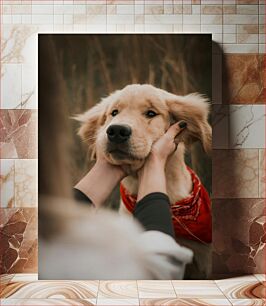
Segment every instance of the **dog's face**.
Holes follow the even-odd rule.
[[[178,96],[174,95],[150,85],[141,85],[135,84],[127,86],[123,89],[115,92],[85,113],[76,118],[82,122],[79,134],[89,147],[93,156],[100,154],[104,154],[105,158],[113,164],[120,165],[130,165],[134,170],[142,166],[145,159],[149,154],[153,143],[166,132],[171,123],[184,119],[187,123],[187,129],[180,136],[179,140],[188,144],[196,139],[201,140],[206,151],[209,150],[211,137],[211,129],[207,121],[208,113],[208,105],[203,97],[198,95]]]

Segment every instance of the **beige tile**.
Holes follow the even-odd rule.
[[[10,5],[3,5],[2,8],[2,12],[0,12],[4,15],[12,14],[11,13],[12,6]]]
[[[237,5],[237,14],[246,14],[250,15],[253,14],[257,15],[258,13],[258,5],[252,5],[248,4],[250,5]]]
[[[40,4],[42,5],[37,4],[37,5],[33,3],[32,8],[32,14],[53,14],[54,10],[53,5],[45,4]]]
[[[257,24],[258,22],[258,16],[256,15],[241,15],[233,14],[231,15],[223,15],[223,23],[226,24]]]
[[[12,279],[12,282],[28,282],[37,281],[38,279],[38,274],[36,273],[17,273],[16,275],[15,273]]]
[[[37,207],[37,179],[38,181],[37,172],[37,160],[26,159],[24,160],[16,160],[15,163],[15,207]]]
[[[206,4],[211,5],[209,4],[222,5],[223,1],[224,0],[201,0],[201,4],[203,5]]]
[[[176,297],[176,295],[172,284],[171,281],[149,281],[144,280],[142,281],[137,281],[138,288],[139,298],[169,298]]]
[[[247,25],[237,25],[237,33],[242,34],[255,34],[259,33],[259,29],[258,25],[252,24],[254,25],[250,25],[246,24]]]
[[[192,299],[194,298],[188,299],[181,299],[161,298],[157,299],[155,298],[153,299],[140,299],[140,305],[143,306],[161,306],[165,305],[166,306],[188,306],[186,305],[194,306],[199,305],[203,306],[207,306],[211,305],[214,306],[218,305],[223,306],[231,305],[229,301],[226,299],[210,299],[206,298],[202,299]]]
[[[75,4],[73,11],[74,14],[85,14],[86,12],[86,5],[83,4],[81,5],[77,3],[78,4]]]
[[[116,5],[108,5],[107,8],[107,15],[110,15],[118,13],[116,11]]]
[[[236,4],[246,5],[247,3],[247,5],[252,4],[258,4],[259,2],[259,0],[236,0]]]
[[[118,305],[125,306],[139,306],[139,300],[137,299],[114,299],[116,298],[106,299],[98,298],[97,301],[97,305],[101,306],[102,305],[111,305],[120,306]]]
[[[174,10],[174,8],[173,4],[164,4],[163,11],[164,9],[164,14],[173,14]]]
[[[118,15],[122,15],[126,14],[127,15],[134,14],[134,5],[118,5],[117,4],[116,9]]]
[[[219,299],[223,299],[225,298],[223,294],[219,288],[217,286],[214,281],[203,280],[191,281],[190,280],[185,282],[183,281],[172,281],[176,294],[178,298],[204,298]]]
[[[218,24],[222,24],[222,15],[201,15],[201,24],[210,24],[214,25]]]
[[[93,4],[95,5],[87,5],[87,10],[86,10],[88,15],[97,15],[106,14],[106,6],[104,5],[97,5]]]
[[[145,23],[148,24],[157,24],[163,27],[164,26],[170,24],[182,24],[182,16],[173,14],[171,15],[166,15],[154,14],[152,15],[145,15]]]
[[[112,4],[134,4],[134,0],[103,0],[103,4],[107,3],[107,5]],[[95,0],[90,0],[91,4],[95,4]]]
[[[14,199],[14,195],[15,191],[14,186],[15,175],[14,170],[15,169],[14,160],[5,159],[1,159],[0,162],[0,206],[3,207],[14,207],[15,202]]]
[[[241,33],[237,34],[237,43],[242,44],[257,44],[259,42],[259,38],[258,34],[253,34],[247,33],[239,34]]]
[[[30,14],[35,12],[32,12],[32,7],[33,6],[24,4],[22,5],[12,5],[12,14]],[[45,9],[44,10],[45,12]]]
[[[259,14],[261,15],[265,15],[265,7],[266,9],[265,4],[262,5],[259,5]],[[264,1],[263,3],[265,3]]]
[[[144,14],[144,8],[145,8],[144,4],[135,4],[134,9],[135,14]]]
[[[134,24],[134,16],[133,14],[131,15],[107,15],[107,24]],[[101,15],[103,16],[103,20],[101,22],[97,22],[100,24],[101,23],[105,23],[106,20],[106,16],[105,15]],[[94,16],[98,16],[100,15],[96,15]]]
[[[114,298],[120,299],[122,298],[129,299],[134,298],[138,298],[137,286],[137,282],[135,281],[100,281],[98,296],[99,299]]]
[[[124,33],[133,32],[135,28],[134,24],[128,24],[122,25],[124,24],[118,24],[117,27],[117,32],[122,32]]]
[[[229,300],[233,306],[237,305],[254,306],[265,306],[266,302],[266,300],[262,299],[229,299]]]
[[[265,282],[266,280],[266,274],[254,274],[255,277],[261,282]]]
[[[237,148],[253,149],[254,148],[265,148],[265,105],[229,105],[229,124],[230,128],[229,133],[229,140],[230,148],[234,149]],[[250,91],[252,88],[250,85]]]
[[[188,24],[184,24],[183,27],[183,32],[186,33],[199,33],[200,31],[200,25],[198,24],[191,24],[193,25]]]
[[[200,14],[201,10],[201,6],[199,5],[192,5],[192,14]]]
[[[182,10],[183,14],[183,15],[188,14],[192,14],[192,7],[193,6],[189,5],[184,4],[187,2],[184,2]]]
[[[258,52],[259,54],[263,54],[263,56],[266,52],[266,48],[265,43],[260,43],[258,48]]]
[[[237,299],[245,298],[256,299],[264,298],[265,296],[265,287],[252,275],[248,275],[250,276],[245,276],[228,279],[221,280],[217,280],[215,281],[217,285],[221,290],[227,298],[232,299],[236,298]]]
[[[67,281],[63,280],[51,281],[42,281],[38,281],[28,282],[13,282],[8,285],[7,286],[2,293],[2,297],[6,298],[19,299],[61,299],[92,299],[96,298],[98,289],[99,281]]]
[[[144,299],[141,299],[139,300],[140,306],[159,306],[174,305],[178,305],[182,306],[180,299],[175,298],[148,298]]]
[[[182,14],[183,10],[182,7],[182,5],[174,5],[174,12],[172,13],[177,14]]]
[[[223,36],[223,43],[228,43],[233,44],[231,43],[236,43],[236,34],[234,34],[224,33]]]
[[[143,24],[135,24],[135,28],[134,26],[135,30],[135,32],[138,33],[144,33],[145,31],[145,25]]]
[[[223,33],[228,34],[233,34],[237,32],[236,25],[223,25]]]
[[[154,33],[159,33],[172,32],[174,27],[172,24],[145,24],[144,28],[144,32],[149,33],[149,32]],[[178,28],[180,28],[180,25],[177,25]],[[146,15],[145,17],[147,17]]]
[[[189,15],[183,14],[183,25],[188,24],[192,25],[193,24],[200,24],[200,15]]]
[[[230,4],[228,5],[223,5],[223,14],[228,14],[226,15],[231,14],[235,14],[236,12],[236,6],[234,5],[230,5]]]
[[[2,296],[2,294],[1,294],[4,289],[12,280],[14,276],[14,274],[1,274],[0,277],[0,299]],[[1,299],[0,301],[1,303]]]
[[[223,13],[222,5],[201,5],[201,13],[204,14],[215,15],[219,15]]]
[[[144,15],[135,15],[135,24],[144,24]]]
[[[259,44],[265,44],[266,40],[265,38],[265,34],[259,34]]]
[[[201,25],[201,33],[222,33],[223,31],[223,26],[221,25]]]
[[[77,14],[73,16],[73,23],[76,24],[86,24],[87,19],[87,15],[85,14]]]
[[[147,15],[154,14],[163,14],[164,10],[164,9],[163,5],[151,5],[147,4],[146,6],[145,4],[145,9],[144,13]]]
[[[87,306],[96,305],[96,299],[74,299],[76,300],[70,299],[57,299],[59,298],[53,299],[33,299],[29,298],[27,299],[6,299],[1,301],[1,305],[6,305],[13,306],[17,305],[24,306],[35,306],[37,305],[42,306],[51,305],[66,306],[74,306],[72,305],[78,306],[85,305]]]
[[[21,68],[22,70],[21,64],[2,64],[1,67],[1,81],[0,79],[1,85],[1,107],[6,109],[10,109],[15,108],[21,103],[22,83],[21,78]]]

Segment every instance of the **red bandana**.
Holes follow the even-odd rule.
[[[208,194],[206,190],[193,170],[187,167],[188,171],[190,172],[193,184],[193,189],[191,193],[188,197],[177,202],[173,204],[171,204],[172,218],[176,237],[180,237],[192,240],[194,240],[206,243],[210,243],[212,240],[212,227],[211,206],[211,202]],[[129,211],[133,212],[137,200],[136,196],[130,195],[122,184],[120,184],[120,193],[124,204]]]

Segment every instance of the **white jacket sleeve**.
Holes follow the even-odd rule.
[[[157,231],[148,231],[141,234],[139,241],[140,245],[147,257],[147,267],[148,271],[151,275],[152,279],[183,279],[186,264],[191,262],[193,257],[193,253],[190,249],[180,246],[171,236],[161,232]]]

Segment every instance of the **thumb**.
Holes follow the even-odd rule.
[[[167,135],[173,139],[182,131],[186,128],[187,124],[184,120],[180,121],[170,126],[166,133]]]

